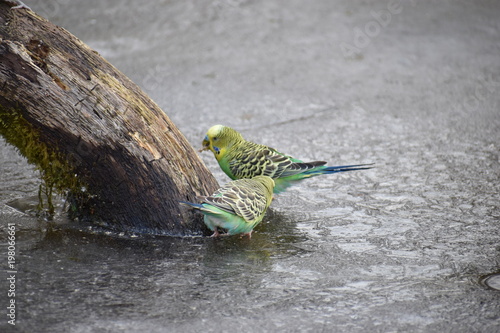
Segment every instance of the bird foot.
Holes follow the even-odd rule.
[[[212,235],[210,237],[214,238],[223,237],[229,236],[229,234],[227,233],[221,233],[216,229]]]
[[[242,238],[246,236],[248,236],[249,239],[251,239],[251,237],[253,230],[247,233],[242,233],[240,237],[241,238]]]

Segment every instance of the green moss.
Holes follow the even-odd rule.
[[[111,90],[118,92],[123,99],[127,101],[132,105],[135,105],[135,111],[142,116],[144,120],[148,126],[155,122],[156,120],[153,115],[150,111],[151,108],[149,107],[138,97],[139,95],[132,92],[124,86],[122,82],[107,73],[101,72],[96,70],[95,75],[103,82],[108,86],[114,88]]]
[[[63,154],[49,147],[40,140],[40,134],[22,115],[19,110],[12,108],[5,108],[0,105],[0,133],[6,140],[9,143],[16,147],[23,156],[27,158],[28,162],[35,165],[40,172],[42,182],[39,187],[39,211],[47,213],[52,217],[54,213],[54,206],[52,200],[53,194],[63,195],[70,191],[74,193],[78,193],[83,185],[75,174],[74,169]],[[48,198],[45,204],[43,197]]]

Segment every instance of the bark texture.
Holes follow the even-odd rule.
[[[141,89],[94,51],[64,29],[49,22],[27,9],[11,9],[8,3],[0,1],[0,118],[4,136],[23,153],[29,150],[25,147],[41,147],[55,163],[64,165],[59,169],[61,181],[55,183],[59,190],[68,190],[73,216],[103,223],[116,230],[179,235],[199,234],[205,230],[201,217],[180,207],[178,200],[196,201],[196,196],[211,194],[217,187],[217,183],[186,139],[166,115]],[[12,130],[29,133],[24,141],[12,135]],[[39,156],[28,156],[29,161],[38,165],[43,173],[44,165],[40,165]]]

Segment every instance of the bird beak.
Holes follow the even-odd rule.
[[[207,136],[206,136],[204,140],[202,141],[202,145],[203,147],[198,151],[201,152],[202,152],[206,150],[210,150],[210,143]]]

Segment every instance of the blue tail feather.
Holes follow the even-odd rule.
[[[332,173],[343,172],[347,171],[364,170],[373,168],[374,163],[370,163],[370,164],[347,165],[343,166],[325,166],[322,170],[321,168],[321,173],[329,174]]]
[[[209,204],[204,204],[206,205],[195,203],[193,203],[185,201],[179,201],[179,203],[184,205],[189,206],[200,211],[201,212],[206,215],[219,216],[223,214],[223,212],[215,207]]]
[[[299,181],[303,179],[313,177],[324,174],[331,174],[340,172],[360,170],[370,169],[373,168],[374,162],[369,164],[348,165],[340,166],[319,166],[303,172],[286,177],[279,178],[275,179],[274,193],[280,193],[284,191],[289,187]]]
[[[186,201],[179,201],[179,203],[189,206],[190,206],[197,209],[202,209],[204,208],[202,204],[188,202]]]

